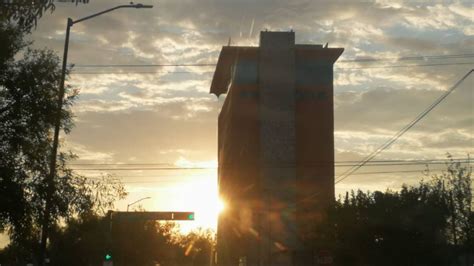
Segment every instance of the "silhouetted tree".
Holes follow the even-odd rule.
[[[59,58],[51,51],[28,49],[29,43],[24,41],[28,26],[15,21],[16,17],[2,16],[0,18],[0,232],[9,232],[12,243],[6,250],[11,254],[20,254],[19,249],[26,250],[32,255],[37,249],[39,230],[45,207],[46,189],[46,178],[50,172],[49,163],[51,157],[52,135],[57,107],[58,90],[61,70]],[[75,157],[72,153],[62,152],[58,154],[57,174],[54,179],[53,207],[49,210],[54,224],[77,215],[109,208],[116,199],[126,195],[122,184],[111,179],[92,180],[76,174],[65,166],[67,161]],[[64,133],[69,133],[73,125],[71,107],[78,92],[68,87],[61,115],[61,128]]]
[[[93,215],[84,215],[79,218],[70,220],[64,228],[58,228],[52,236],[52,240],[50,253],[51,265],[68,265],[72,266],[97,265],[103,261],[105,254],[111,254],[115,265],[138,265],[143,266],[159,264],[165,266],[208,266],[214,237],[213,232],[209,230],[198,230],[182,236],[176,224],[151,221],[141,221],[137,220],[127,221],[114,221],[110,223],[109,217],[100,217]]]
[[[215,238],[215,233],[211,230],[198,229],[186,235],[181,236],[178,241],[180,246],[184,248],[184,256],[182,261],[183,265],[198,266],[206,266],[210,265],[211,255],[216,243]]]
[[[18,27],[22,32],[26,33],[30,32],[32,28],[36,27],[38,19],[40,19],[44,14],[48,12],[52,13],[56,8],[54,0],[3,0],[0,4],[0,21],[8,21],[18,26]],[[76,4],[76,6],[80,3],[86,4],[89,3],[89,0],[74,0],[72,1],[68,1]]]
[[[12,1],[3,1],[0,4],[0,19],[3,21],[8,21],[13,23],[17,25],[21,31],[26,33],[36,26],[39,18],[41,18],[44,13],[48,11],[53,12],[55,9],[54,0],[14,0]]]
[[[327,217],[322,223],[316,225],[313,236],[308,244],[313,250],[331,249],[336,265],[449,265],[458,259],[461,254],[466,255],[472,252],[472,231],[473,225],[472,212],[471,173],[470,168],[452,160],[447,165],[447,171],[440,175],[433,175],[429,181],[421,181],[418,186],[403,186],[400,191],[372,192],[353,191],[340,198],[328,212]],[[470,261],[466,256],[466,264]]]
[[[38,237],[38,228],[41,222],[45,205],[47,177],[49,173],[49,162],[51,157],[52,137],[51,132],[54,127],[54,120],[57,110],[57,98],[60,73],[59,58],[50,51],[44,50],[32,50],[28,49],[21,60],[9,63],[0,79],[0,229],[8,229],[12,240],[21,243],[29,243]],[[121,184],[110,179],[98,180],[91,180],[76,174],[66,167],[66,162],[75,156],[69,153],[61,152],[58,157],[57,174],[54,179],[54,190],[50,212],[53,224],[62,219],[67,219],[77,214],[89,212],[94,208],[101,209],[111,206],[114,200],[124,196],[125,192]],[[64,105],[61,115],[61,128],[67,135],[73,126],[72,113],[70,108],[78,92],[67,87],[68,96],[64,100]]]
[[[472,174],[472,168],[468,166],[463,165],[459,162],[455,160],[448,154],[450,161],[447,165],[447,170],[440,175],[434,175],[431,182],[442,187],[443,193],[443,200],[448,207],[448,225],[446,233],[449,243],[453,245],[454,249],[454,257],[459,257],[462,253],[466,258],[466,265],[470,265],[470,253],[474,253],[474,247],[472,242],[474,231],[473,211],[472,207],[473,203],[472,184],[471,176]]]

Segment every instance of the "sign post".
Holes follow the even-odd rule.
[[[136,221],[154,220],[173,221],[194,221],[195,217],[195,212],[180,212],[176,211],[160,212],[132,212],[108,211],[109,221],[109,244],[111,248],[112,236],[112,226],[113,222]],[[107,253],[104,258],[103,266],[113,266],[113,259],[111,253]]]
[[[192,221],[195,219],[194,212],[183,212],[170,211],[166,212],[113,212],[112,220],[117,221],[127,221],[148,220],[154,220],[177,221]]]

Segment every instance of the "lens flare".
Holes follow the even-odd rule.
[[[217,210],[218,214],[222,213],[225,209],[226,207],[226,203],[220,198],[218,198],[217,204],[216,208],[217,206]]]

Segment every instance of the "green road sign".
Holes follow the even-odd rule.
[[[151,220],[162,220],[183,221],[192,221],[195,219],[194,212],[112,212],[112,220],[116,221]]]

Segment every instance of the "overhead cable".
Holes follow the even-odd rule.
[[[388,148],[404,134],[409,130],[422,119],[432,110],[440,103],[460,85],[474,70],[473,68],[468,72],[458,81],[449,89],[444,93],[407,125],[401,129],[393,136],[359,163],[352,167],[336,178],[335,184],[339,183],[346,179],[363,166],[375,157],[384,150]]]

